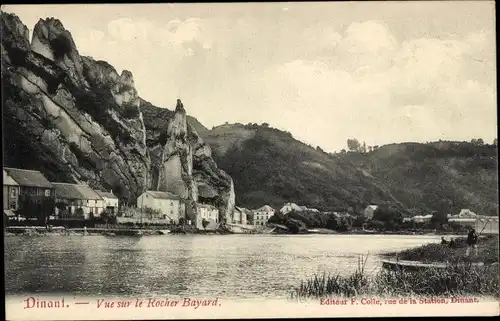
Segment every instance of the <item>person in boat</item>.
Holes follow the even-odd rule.
[[[467,243],[466,256],[470,256],[469,255],[472,247],[474,249],[476,257],[478,254],[478,250],[477,245],[478,237],[476,233],[475,229],[471,229],[468,234],[467,239]]]

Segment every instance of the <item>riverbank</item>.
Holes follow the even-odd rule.
[[[468,257],[465,256],[467,247],[465,238],[457,238],[453,246],[441,244],[429,244],[413,249],[409,249],[399,252],[391,252],[383,253],[382,256],[388,258],[412,261],[418,261],[426,263],[439,262],[460,263],[473,261],[488,264],[498,262],[499,250],[499,239],[498,235],[488,235],[484,236],[480,236],[478,240],[478,256],[473,255],[475,250],[471,250],[471,255]]]
[[[446,262],[450,265],[445,269],[422,269],[414,271],[397,270],[393,271],[382,269],[373,275],[369,275],[369,271],[365,271],[367,257],[359,256],[357,269],[350,276],[344,276],[337,274],[327,274],[315,275],[303,281],[290,295],[294,299],[318,298],[334,296],[341,297],[350,297],[362,295],[387,296],[399,296],[403,295],[422,296],[491,296],[500,299],[500,281],[498,259],[498,236],[481,237],[478,243],[478,256],[470,258],[465,257],[466,244],[464,238],[457,239],[455,247],[438,244],[431,244],[398,252],[384,253],[383,257],[397,257],[402,260],[410,260],[439,263]],[[485,266],[471,266],[470,261],[483,262]]]

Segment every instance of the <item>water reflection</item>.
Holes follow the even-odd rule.
[[[5,274],[7,294],[20,294],[41,292],[52,293],[73,293],[83,295],[123,295],[164,296],[255,297],[283,297],[304,278],[315,273],[334,272],[349,274],[357,267],[358,254],[372,254],[368,261],[368,272],[380,266],[376,253],[407,248],[431,242],[439,242],[439,237],[413,236],[308,235],[302,236],[252,235],[206,236],[171,235],[146,237],[60,236],[34,237],[10,236],[5,238]]]

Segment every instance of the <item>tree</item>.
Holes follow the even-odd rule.
[[[366,147],[366,143],[364,142],[363,141],[362,152],[365,153],[366,153],[367,149]]]
[[[371,152],[372,152],[373,148],[372,146],[368,146],[368,151]]]
[[[472,139],[471,142],[473,145],[480,146],[484,145],[484,142],[482,138],[477,138],[479,139]]]
[[[497,139],[496,137],[493,141],[493,145],[496,146],[497,146]]]
[[[359,151],[361,146],[358,140],[356,139],[348,139],[347,142],[348,149],[351,151]]]
[[[446,224],[448,220],[447,215],[452,211],[453,205],[452,201],[449,199],[443,199],[438,203],[437,210],[433,211],[432,215],[431,222],[435,222],[441,224]]]
[[[262,127],[268,128],[269,127],[269,123],[265,123],[267,122],[263,123],[262,122]]]
[[[80,207],[81,208],[77,208],[75,211],[75,216],[79,218],[84,218],[84,213],[82,208]]]
[[[202,225],[205,230],[206,228],[209,224],[209,220],[208,222],[205,218],[202,220]]]

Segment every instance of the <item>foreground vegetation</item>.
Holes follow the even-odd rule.
[[[377,295],[383,297],[397,297],[402,295],[425,296],[459,296],[470,295],[500,298],[500,280],[498,264],[498,236],[487,238],[479,247],[479,254],[478,258],[484,262],[485,266],[473,266],[470,261],[464,259],[464,240],[459,240],[457,247],[453,248],[439,244],[428,245],[398,253],[400,258],[437,262],[448,261],[451,265],[446,269],[435,269],[431,268],[414,271],[397,270],[393,271],[382,269],[373,275],[369,275],[366,270],[366,264],[368,257],[359,256],[357,270],[349,276],[344,276],[337,274],[330,274],[314,275],[300,284],[291,294],[293,299],[301,299],[327,297],[352,297],[362,295]]]
[[[396,258],[403,260],[419,261],[428,263],[431,262],[439,262],[462,263],[470,261],[482,262],[485,264],[497,263],[499,259],[499,239],[498,235],[489,235],[485,236],[480,236],[478,243],[478,256],[465,257],[466,247],[466,238],[459,238],[454,241],[454,245],[450,246],[438,244],[429,244],[416,248],[405,250],[400,252],[384,253],[383,256]]]

